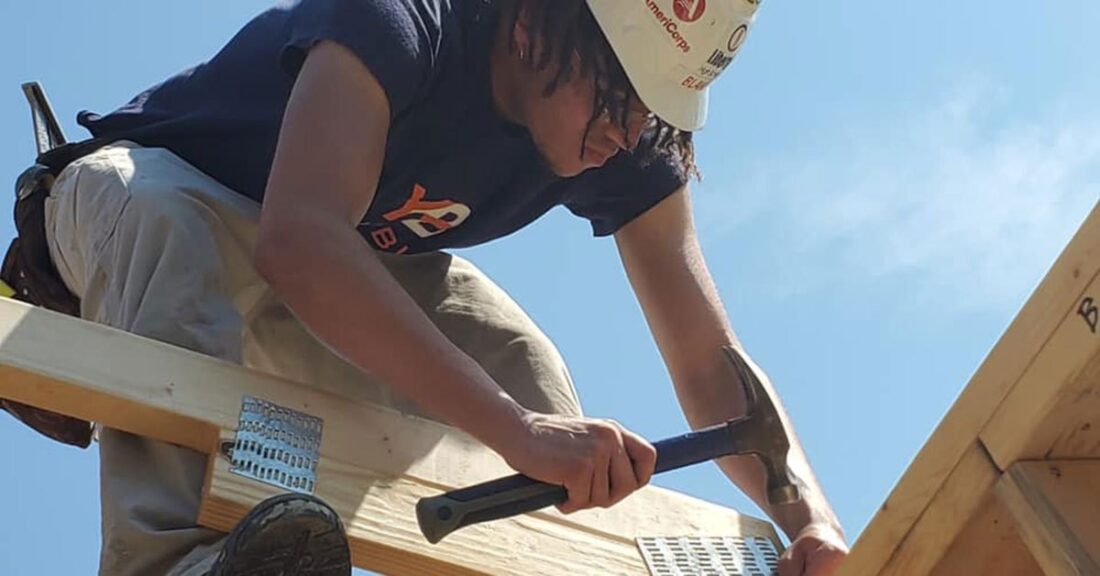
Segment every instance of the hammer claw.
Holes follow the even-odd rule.
[[[789,504],[800,500],[799,490],[791,475],[787,462],[790,444],[785,428],[776,408],[763,384],[739,352],[731,346],[724,346],[723,349],[746,393],[747,415],[729,423],[737,429],[731,433],[737,445],[739,454],[755,454],[764,466],[767,479],[767,497],[769,504]]]

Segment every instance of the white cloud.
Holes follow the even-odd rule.
[[[739,205],[738,231],[752,219],[771,220],[767,226],[783,236],[774,238],[778,278],[789,277],[782,289],[799,293],[809,289],[807,278],[850,282],[853,274],[867,281],[906,280],[921,294],[968,308],[1017,306],[1047,269],[1100,196],[1100,118],[1087,108],[1068,106],[1046,113],[1023,106],[1007,106],[1009,95],[986,84],[961,88],[929,110],[898,113],[901,119],[870,118],[788,158],[760,160],[731,196]],[[703,234],[725,234],[704,213],[728,213],[707,204],[720,201],[703,194],[700,201]]]

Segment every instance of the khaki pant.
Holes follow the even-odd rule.
[[[416,413],[415,407],[381,383],[369,379],[313,338],[275,297],[250,264],[260,207],[257,203],[226,188],[170,152],[121,141],[73,163],[59,175],[46,206],[46,229],[51,255],[68,287],[81,298],[84,318],[333,391],[351,398],[364,399]],[[188,449],[105,428],[98,435],[101,465],[102,536],[100,574],[114,576],[165,574],[194,576],[206,573],[223,535],[195,525],[206,461],[205,456]],[[407,256],[379,255],[385,265],[443,333],[480,364],[520,403],[537,411],[580,414],[580,407],[568,372],[556,348],[508,295],[466,260],[442,253]]]

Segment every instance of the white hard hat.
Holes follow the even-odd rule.
[[[681,130],[692,131],[699,129],[705,122],[708,97],[708,86],[732,60],[744,42],[760,0],[587,0],[587,4],[617,57],[643,104],[665,122]]]

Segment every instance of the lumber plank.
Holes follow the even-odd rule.
[[[1000,472],[989,458],[983,447],[974,441],[929,504],[882,570],[877,573],[883,576],[922,576],[930,574],[977,512],[1000,476]]]
[[[1100,270],[1100,203],[1098,203],[977,370],[924,446],[914,459],[854,545],[850,556],[838,572],[838,576],[863,576],[877,574],[882,570],[979,435],[1003,400],[1079,302],[1086,288]]]
[[[626,574],[638,573],[640,555],[633,543],[634,536],[754,535],[768,537],[779,547],[779,539],[771,524],[717,505],[649,485],[612,508],[564,516],[551,511],[464,529],[437,547],[418,539],[412,505],[418,497],[513,473],[498,456],[462,432],[439,423],[255,371],[165,344],[6,299],[0,299],[0,396],[215,454],[220,441],[234,436],[243,395],[253,395],[324,420],[318,493],[334,498],[348,526],[357,559],[396,574],[452,574],[543,573],[540,564],[556,569],[552,573],[593,573],[590,562],[602,562]],[[228,529],[255,503],[276,489],[231,474],[220,463],[210,468],[201,517],[214,528]],[[487,546],[513,551],[507,566]],[[544,549],[562,557],[539,556]],[[492,545],[482,540],[491,531]]]
[[[1096,275],[1083,293],[1075,299],[1048,343],[1013,388],[980,435],[998,465],[1005,469],[1017,460],[1054,458],[1100,458],[1100,329],[1089,324],[1089,317],[1080,312],[1092,305],[1100,307],[1100,275]]]
[[[218,438],[218,428],[202,420],[175,413],[170,410],[147,406],[126,397],[111,395],[90,387],[85,388],[60,379],[0,363],[0,397],[18,401],[30,405],[90,421],[109,421],[114,428],[137,434],[141,434],[204,452],[213,451]],[[108,415],[119,415],[113,418]]]
[[[469,436],[447,426],[368,403],[351,401],[347,398],[102,325],[82,321],[0,297],[0,396],[211,453],[216,449],[220,429],[236,429],[243,394],[276,401],[280,405],[324,419],[324,445],[351,452],[347,462],[390,474],[410,473],[442,485],[473,483],[492,476],[511,472],[501,459]]]
[[[392,477],[356,467],[322,456],[318,471],[317,495],[333,506],[347,524],[357,566],[392,575],[537,574],[646,574],[634,540],[640,536],[717,536],[760,535],[768,538],[781,550],[778,535],[770,524],[741,515],[716,513],[721,507],[659,487],[647,487],[612,508],[582,511],[567,516],[550,509],[510,519],[463,528],[433,547],[424,540],[415,521],[414,506],[418,498],[438,494],[437,486],[411,476]],[[226,531],[256,503],[280,490],[228,472],[228,461],[213,455],[199,517],[202,524]],[[523,562],[515,559],[516,550],[525,550]]]
[[[1072,576],[1100,574],[1100,460],[1028,461],[1012,464],[996,487],[996,493],[1014,519],[1016,528],[1047,576]]]

